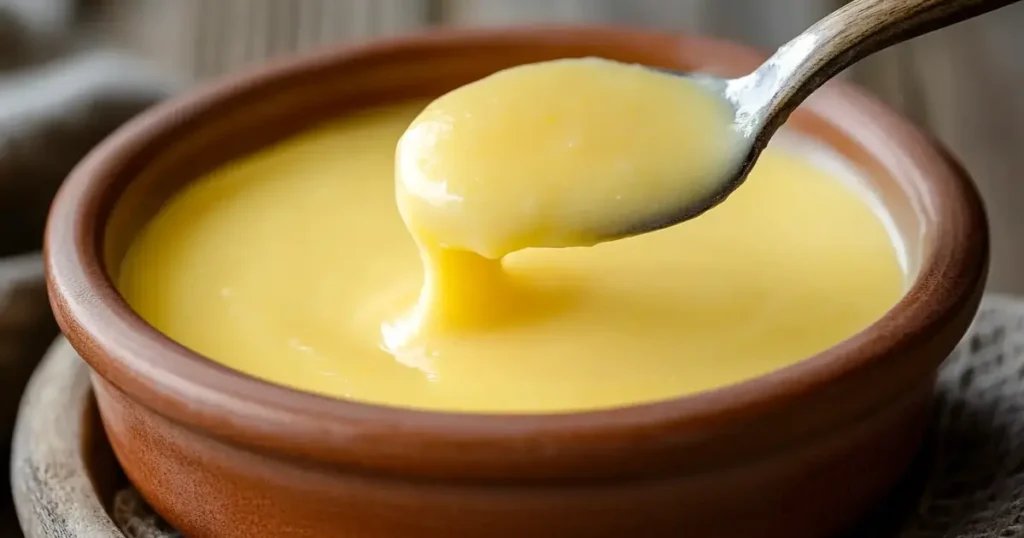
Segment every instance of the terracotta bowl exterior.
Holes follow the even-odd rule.
[[[135,315],[114,289],[111,276],[132,237],[169,196],[202,173],[344,112],[403,99],[432,97],[504,67],[540,60],[593,55],[669,68],[736,75],[750,71],[764,56],[745,48],[709,39],[611,28],[554,27],[443,32],[320,52],[254,70],[156,107],[121,129],[84,160],[64,185],[53,206],[46,236],[46,259],[51,302],[65,335],[94,371],[92,379],[103,422],[115,452],[130,479],[157,510],[190,537],[544,538],[659,537],[824,537],[851,523],[897,480],[917,450],[928,417],[936,369],[965,332],[976,311],[987,272],[988,236],[982,205],[967,175],[938,145],[879,103],[842,82],[828,84],[790,118],[789,126],[829,145],[860,169],[874,185],[906,243],[914,280],[905,298],[870,328],[799,364],[750,381],[675,400],[611,410],[557,415],[492,416],[413,411],[330,399],[265,383],[221,366],[171,341]]]

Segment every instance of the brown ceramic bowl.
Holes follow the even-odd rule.
[[[162,105],[131,122],[94,151],[69,178],[54,203],[45,240],[51,302],[66,336],[95,372],[92,379],[105,428],[125,472],[155,508],[190,537],[559,538],[588,537],[823,537],[852,522],[896,480],[916,452],[928,417],[936,369],[962,336],[976,311],[987,269],[988,239],[982,205],[966,174],[939,146],[882,105],[844,83],[828,84],[791,118],[789,126],[831,146],[863,172],[875,186],[907,244],[914,281],[907,295],[876,324],[825,352],[770,375],[688,397],[619,409],[558,415],[486,416],[413,411],[331,399],[272,385],[223,367],[169,340],[134,314],[114,289],[110,278],[133,235],[173,192],[210,169],[349,110],[401,99],[433,96],[504,67],[552,58],[594,55],[663,67],[737,75],[754,68],[763,55],[721,41],[619,29],[578,27],[445,32],[317,53],[261,68]]]

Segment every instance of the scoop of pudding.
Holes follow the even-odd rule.
[[[733,167],[737,145],[731,128],[728,105],[690,80],[640,66],[593,58],[558,60],[513,67],[457,89],[433,101],[415,118],[398,142],[396,154],[396,198],[402,218],[419,248],[426,278],[415,308],[383,328],[386,346],[393,350],[421,346],[436,333],[490,330],[531,317],[533,323],[550,314],[550,299],[513,278],[497,260],[510,253],[527,248],[591,246],[623,234],[640,219],[694,205],[715,191]]]
[[[736,146],[728,104],[688,79],[635,65],[590,58],[558,60],[510,68],[452,91],[429,104],[402,135],[396,151],[397,203],[407,227],[421,245],[469,251],[491,259],[528,247],[588,246],[619,234],[635,224],[639,215],[666,214],[712,193],[735,164]]]

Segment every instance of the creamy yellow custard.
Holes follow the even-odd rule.
[[[388,405],[473,412],[558,412],[611,407],[675,397],[745,380],[800,361],[854,334],[882,315],[903,294],[905,275],[893,238],[863,193],[784,147],[767,149],[744,186],[715,210],[676,227],[636,237],[579,248],[525,248],[493,261],[510,247],[497,248],[489,258],[452,248],[434,260],[437,279],[453,278],[433,300],[443,319],[459,319],[456,330],[437,329],[410,340],[404,327],[426,281],[420,252],[396,207],[395,148],[404,131],[424,108],[418,103],[368,111],[335,121],[214,171],[173,198],[139,235],[122,262],[118,287],[140,316],[173,339],[218,362],[266,380],[317,393]],[[510,133],[508,142],[514,146],[516,136],[540,136],[532,132]]]
[[[738,145],[731,127],[731,105],[686,78],[635,65],[594,58],[558,60],[513,67],[457,89],[432,102],[414,120],[399,141],[397,151],[397,199],[402,216],[415,238],[495,259],[527,247],[589,246],[636,225],[637,215],[670,214],[689,201],[714,193],[724,177],[736,167]]]
[[[732,113],[728,104],[689,79],[639,66],[595,58],[555,60],[509,68],[455,90],[430,103],[401,136],[396,150],[396,198],[403,220],[420,249],[426,279],[415,309],[385,328],[387,348],[397,354],[458,332],[488,330],[507,322],[521,323],[524,307],[542,316],[548,305],[534,305],[521,297],[530,295],[500,266],[501,257],[524,248],[589,246],[619,237],[643,218],[672,214],[715,193],[736,166],[740,146],[731,128]]]

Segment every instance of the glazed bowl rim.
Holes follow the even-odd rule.
[[[127,174],[126,163],[164,133],[255,88],[356,59],[433,47],[467,47],[499,41],[527,45],[538,40],[578,42],[600,39],[628,47],[637,42],[666,47],[687,47],[711,44],[757,60],[756,52],[730,43],[679,34],[600,26],[536,26],[437,31],[315,51],[252,69],[158,105],[129,122],[92,151],[69,176],[52,205],[45,240],[45,258],[50,299],[64,334],[100,377],[137,402],[178,423],[226,441],[293,458],[386,471],[403,470],[402,460],[415,454],[421,467],[447,472],[459,460],[483,473],[541,459],[554,461],[575,454],[588,443],[609,443],[628,453],[633,444],[659,444],[659,431],[683,436],[699,434],[770,407],[783,404],[888,358],[924,345],[931,333],[970,303],[973,289],[984,279],[987,266],[987,230],[981,201],[968,176],[938,145],[887,108],[850,85],[836,81],[821,89],[822,98],[868,116],[880,134],[897,132],[903,141],[896,143],[925,172],[932,187],[944,191],[920,209],[931,214],[939,228],[934,245],[905,296],[877,322],[841,343],[791,366],[746,381],[672,399],[626,407],[555,414],[475,414],[397,408],[331,398],[272,384],[229,369],[177,344],[148,325],[120,298],[103,265],[103,199],[112,177]]]

